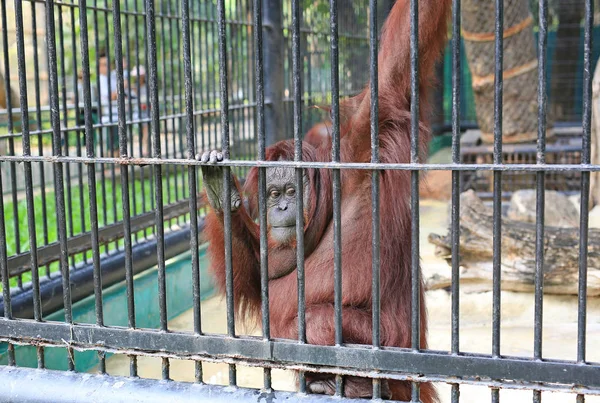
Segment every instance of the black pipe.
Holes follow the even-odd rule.
[[[284,88],[284,64],[281,57],[284,53],[284,43],[282,23],[283,14],[282,9],[282,2],[278,0],[262,0],[263,20],[263,56],[264,76],[270,78],[264,83],[265,111],[266,146],[268,146],[286,138],[285,130],[282,130],[284,118],[283,98]]]
[[[72,372],[10,367],[0,367],[0,375],[3,380],[3,388],[0,388],[0,400],[5,401],[33,402],[58,401],[72,402],[121,401],[146,403],[151,402],[155,403],[172,401],[183,402],[261,402],[281,402],[308,401],[306,397],[300,397],[291,392],[265,391],[256,389],[230,388],[214,385],[171,382],[157,382],[151,379],[143,379],[135,377],[109,377],[101,375],[80,374]],[[337,402],[340,398],[324,395],[310,395],[309,401],[322,402]],[[367,402],[367,399],[357,399],[356,402]]]
[[[71,298],[73,303],[81,300],[94,293],[93,274],[93,263],[71,271],[70,279],[71,289]],[[44,315],[50,314],[63,308],[63,294],[62,277],[59,275],[39,285]],[[123,250],[102,259],[100,263],[101,267],[103,287],[108,287],[125,280],[125,254]],[[133,272],[137,274],[155,266],[157,262],[157,246],[156,239],[152,239],[132,247]],[[182,229],[165,234],[164,240],[165,248],[165,259],[169,259],[188,251],[190,246],[190,228],[187,224]],[[14,318],[33,319],[33,291],[30,287],[24,290],[19,290],[12,295],[11,302]],[[0,313],[4,308],[4,298],[0,297]],[[204,224],[203,220],[199,220],[199,232],[201,232]]]

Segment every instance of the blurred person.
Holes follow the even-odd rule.
[[[144,67],[140,65],[133,67],[130,73],[131,78],[135,79],[136,83],[132,85],[137,93],[137,99],[133,99],[133,120],[136,121],[148,119],[148,105],[147,90],[146,75]],[[147,157],[151,156],[151,145],[150,140],[148,137],[148,122],[142,122],[141,127],[141,136],[142,156]]]
[[[115,157],[119,156],[119,150],[118,127],[116,123],[118,122],[118,109],[116,83],[116,72],[111,70],[106,52],[102,51],[98,54],[99,72],[99,89],[100,123],[106,128],[107,138],[107,148],[109,155]]]

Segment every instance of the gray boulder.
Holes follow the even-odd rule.
[[[577,227],[579,224],[579,212],[569,197],[561,193],[554,191],[545,191],[545,225],[557,227]],[[520,190],[513,193],[507,213],[507,217],[512,220],[532,223],[536,223],[536,190],[532,189]]]

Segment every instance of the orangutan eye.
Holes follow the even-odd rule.
[[[287,188],[286,194],[289,196],[294,196],[295,194],[295,189],[293,188],[289,188],[288,190]]]
[[[272,190],[270,193],[270,197],[274,199],[278,198],[280,196],[280,192],[276,190]]]

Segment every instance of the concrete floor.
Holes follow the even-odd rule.
[[[544,358],[573,360],[576,356],[577,315],[577,298],[564,296],[544,296],[543,353]],[[501,352],[506,355],[529,357],[533,356],[533,294],[502,292],[502,305]],[[463,352],[491,354],[492,293],[460,294],[460,347]],[[435,350],[449,350],[451,339],[451,301],[449,292],[438,290],[427,293],[427,304],[429,315],[429,347]],[[443,265],[450,269],[446,264],[433,256],[433,249],[427,241],[429,232],[444,233],[447,227],[447,208],[445,203],[423,201],[421,207],[421,250],[424,272],[435,266]],[[600,298],[589,298],[588,305],[587,360],[600,362]],[[206,301],[202,305],[203,326],[206,333],[226,333],[225,303],[219,296]],[[261,388],[263,380],[262,369],[238,366],[237,374],[239,386]],[[224,385],[228,383],[228,366],[224,364],[204,363],[204,382]],[[465,385],[461,387],[461,402],[475,403],[490,401],[490,390],[485,387]],[[173,380],[194,381],[194,362],[171,360],[171,376]],[[140,377],[161,378],[161,360],[141,357],[139,361],[139,373]],[[294,390],[294,379],[289,371],[273,370],[273,387],[278,390]],[[126,356],[113,356],[107,362],[107,369],[110,374],[127,375],[129,362]],[[532,401],[532,391],[501,390],[501,401],[516,403]],[[170,329],[191,331],[193,327],[192,311],[188,311],[169,323]],[[545,392],[543,396],[543,403],[575,402],[575,395]],[[443,402],[450,402],[450,385],[437,384]],[[586,403],[600,403],[600,397],[590,396],[586,398]]]

